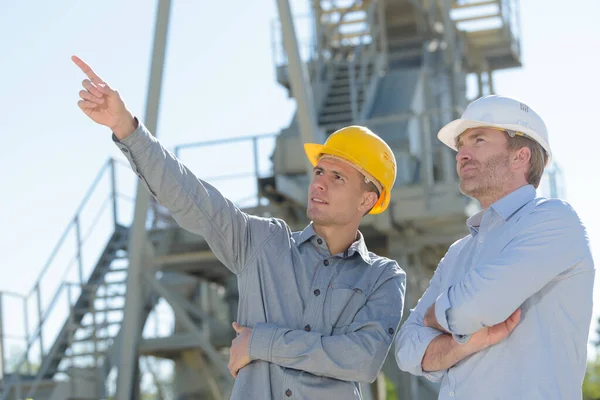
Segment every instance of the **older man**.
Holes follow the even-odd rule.
[[[454,243],[440,262],[426,290],[396,337],[396,359],[400,369],[441,383],[440,399],[579,399],[586,366],[586,348],[592,313],[592,294],[595,271],[585,228],[573,208],[564,201],[535,196],[544,170],[552,155],[545,123],[531,107],[515,99],[498,96],[486,96],[470,104],[460,119],[453,121],[440,130],[438,138],[445,144],[458,152],[456,158],[461,192],[481,202],[481,210],[466,221],[470,234]]]

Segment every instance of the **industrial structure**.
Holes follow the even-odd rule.
[[[306,226],[307,161],[302,150],[302,142],[323,142],[328,134],[347,124],[364,124],[385,139],[394,151],[399,170],[389,209],[383,214],[366,216],[361,229],[371,250],[397,260],[408,276],[405,317],[428,285],[430,276],[450,244],[466,233],[465,220],[478,206],[459,192],[453,152],[438,142],[435,135],[442,125],[459,116],[468,102],[467,80],[473,78],[474,97],[494,93],[492,74],[496,70],[521,67],[518,0],[312,0],[310,46],[300,47],[288,0],[277,0],[280,19],[274,25],[276,77],[298,104],[291,124],[277,135],[248,137],[219,142],[179,145],[174,151],[185,162],[185,152],[195,147],[207,152],[210,146],[237,143],[251,150],[250,171],[244,171],[256,189],[256,200],[249,206],[238,205],[247,213],[283,217],[294,230]],[[135,175],[111,158],[105,165],[28,295],[3,292],[0,301],[0,374],[3,399],[136,399],[149,376],[158,398],[189,399],[227,399],[233,383],[227,367],[227,349],[234,335],[229,323],[236,318],[238,300],[235,276],[218,261],[202,238],[178,228],[167,211],[153,201],[142,185],[138,187],[134,201],[123,198],[123,187],[133,188]],[[363,387],[364,399],[385,399],[385,378],[394,384],[399,399],[436,399],[437,385],[398,371],[392,351],[376,384]],[[145,124],[155,135],[171,1],[159,0]],[[24,351],[11,361],[8,353],[9,343],[20,343]],[[169,360],[171,381],[165,384],[160,360]],[[549,186],[556,196],[555,175],[551,176]],[[269,156],[272,163],[266,172],[261,166]],[[57,261],[61,252],[68,253],[65,263]],[[102,230],[107,234],[92,241],[91,237]],[[99,244],[93,251],[85,247],[91,242]],[[159,320],[165,309],[168,322]],[[108,183],[108,194],[100,188]],[[8,322],[7,315],[19,314]]]

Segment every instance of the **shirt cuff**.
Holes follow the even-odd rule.
[[[112,140],[121,150],[127,157],[128,153],[132,156],[138,155],[147,149],[152,143],[152,137],[150,133],[140,120],[134,117],[137,123],[137,128],[129,135],[123,139],[119,140],[113,132],[112,135]]]
[[[442,328],[448,332],[451,332],[447,319],[447,315],[446,313],[449,308],[450,310],[450,302],[448,296],[447,290],[439,295],[435,302],[435,315],[437,322]]]
[[[271,362],[271,353],[273,341],[276,333],[277,327],[276,325],[267,323],[258,323],[252,330],[252,332],[248,346],[249,357],[253,360],[261,360]]]
[[[448,291],[446,290],[439,295],[435,302],[435,314],[438,324],[444,328],[448,332],[450,332],[453,338],[456,342],[460,344],[464,344],[468,342],[471,336],[472,335],[461,334],[457,334],[451,331],[447,317],[447,312],[451,307],[448,295]]]
[[[427,348],[434,339],[439,336],[445,334],[437,329],[426,327],[424,327],[418,331],[418,337],[419,339],[416,346],[416,354],[418,354],[419,364],[420,365],[424,356]],[[422,376],[432,382],[440,382],[447,370],[431,371],[424,371],[421,365],[420,367]]]

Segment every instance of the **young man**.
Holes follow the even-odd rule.
[[[332,134],[324,145],[306,143],[305,152],[315,168],[309,188],[307,215],[312,222],[301,232],[291,232],[285,222],[275,218],[261,218],[244,213],[207,183],[198,179],[150,134],[125,106],[118,93],[103,81],[80,59],[72,57],[89,79],[84,80],[78,105],[92,120],[111,129],[116,143],[153,196],[168,208],[181,227],[204,237],[220,261],[238,277],[239,291],[238,323],[232,324],[238,335],[231,345],[229,369],[236,379],[231,399],[258,399],[281,398],[312,399],[322,398],[361,399],[359,382],[374,382],[388,353],[402,315],[406,276],[396,262],[369,252],[358,227],[365,213],[382,213],[389,204],[391,191],[396,175],[395,159],[389,147],[378,137],[365,128],[352,126]]]
[[[531,107],[512,98],[496,96],[486,96],[470,104],[461,118],[440,129],[438,139],[458,152],[456,158],[461,192],[481,202],[482,210],[466,220],[470,234],[454,243],[440,262],[427,289],[396,337],[396,359],[400,369],[441,383],[440,399],[581,399],[581,387],[586,367],[586,348],[592,312],[592,294],[595,271],[585,229],[575,211],[565,201],[536,197],[536,189],[551,155],[546,127],[542,119]]]

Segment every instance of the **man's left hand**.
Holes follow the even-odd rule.
[[[232,325],[238,336],[232,340],[232,344],[230,348],[230,356],[228,368],[232,376],[236,379],[240,369],[241,369],[251,362],[251,360],[248,347],[252,332],[251,328],[244,327],[235,322]]]
[[[448,333],[438,322],[435,313],[435,302],[427,311],[424,317],[424,323],[423,321],[424,326],[433,328],[443,332]]]

